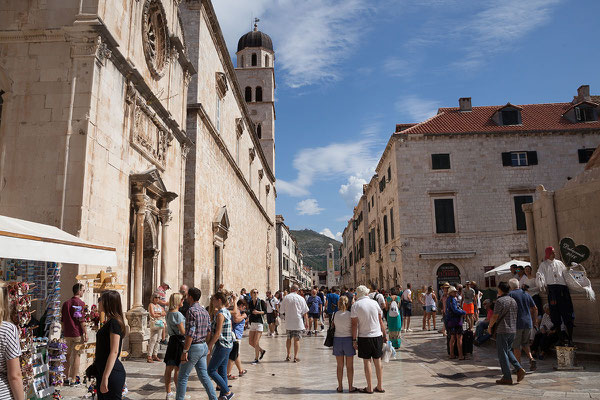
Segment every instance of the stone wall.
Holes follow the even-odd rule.
[[[40,2],[4,1],[0,15],[0,89],[6,91],[0,133],[0,147],[6,156],[1,173],[6,183],[0,198],[0,213],[60,227],[66,141],[69,132],[64,229],[87,240],[117,248],[118,266],[118,281],[131,286],[130,251],[131,174],[157,169],[167,189],[179,195],[170,205],[173,218],[167,243],[166,277],[173,285],[181,280],[182,219],[184,191],[183,168],[187,141],[182,130],[185,120],[186,75],[190,72],[176,42],[183,43],[174,0],[162,1],[169,31],[167,61],[162,78],[153,77],[149,71],[142,43],[143,1],[84,2],[81,11],[77,0],[66,0],[58,2]],[[100,271],[101,266],[65,265],[63,272],[63,294],[67,297],[77,274]],[[142,130],[133,129],[136,115],[146,124]],[[136,131],[144,134],[147,148],[133,137]],[[145,107],[146,113],[136,113],[134,104]],[[128,308],[132,298],[124,295],[124,307]],[[155,280],[144,285],[157,285],[160,278],[155,272]],[[157,126],[164,130],[163,136],[157,130]]]
[[[540,196],[548,197],[549,201],[538,200],[531,206],[533,218],[533,226],[528,224],[528,233],[534,238],[535,248],[531,250],[536,252],[538,261],[543,260],[545,247],[551,245],[558,249],[558,243],[554,242],[556,238],[570,237],[578,244],[586,245],[590,250],[590,258],[582,263],[591,281],[596,295],[600,295],[600,166],[585,171],[554,192],[539,188]],[[572,293],[576,319],[574,335],[580,348],[587,349],[590,341],[595,342],[595,351],[599,351],[598,336],[600,332],[600,309],[597,302],[589,302],[584,295]]]
[[[200,287],[204,293],[212,293],[219,280],[228,289],[238,291],[241,287],[258,289],[262,297],[268,288],[277,288],[279,284],[279,272],[276,248],[274,175],[267,164],[237,81],[236,76],[213,10],[209,2],[184,2],[181,6],[182,16],[190,57],[198,73],[193,79],[189,90],[187,130],[195,145],[190,154],[186,172],[186,190],[184,276],[186,283]],[[224,206],[227,212],[229,225],[225,240],[215,232],[213,223],[218,212]],[[222,246],[222,277],[215,275],[215,246]],[[220,75],[227,83],[225,90],[217,83]]]
[[[435,284],[437,268],[444,263],[453,263],[461,272],[460,281],[475,280],[482,288],[484,284],[483,274],[485,266],[496,266],[513,258],[528,258],[528,252],[526,232],[517,230],[513,196],[527,194],[537,197],[535,187],[539,182],[552,189],[556,189],[583,170],[584,165],[578,162],[577,150],[584,147],[596,147],[600,142],[600,135],[597,131],[585,134],[570,133],[481,135],[402,135],[403,141],[396,141],[399,185],[397,194],[399,211],[399,222],[403,276],[403,281],[412,283],[414,288]],[[454,198],[456,234],[436,234],[433,201],[437,196]],[[525,167],[502,167],[501,152],[520,150],[537,151],[539,164]],[[450,153],[451,170],[431,170],[431,155],[435,153]]]

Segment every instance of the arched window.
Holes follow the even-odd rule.
[[[251,65],[253,66],[257,66],[257,54],[255,53],[252,54]]]
[[[246,87],[245,90],[245,101],[247,102],[251,102],[252,100],[252,91],[251,87]]]
[[[269,56],[267,55],[265,55],[265,67],[269,67]]]
[[[258,86],[260,87],[256,87],[255,100],[255,101],[260,102],[264,101],[263,100],[263,98],[262,87]]]
[[[259,139],[262,139],[262,127],[260,123],[258,125],[257,123],[256,129],[257,135]]]
[[[244,65],[244,56],[242,55],[241,54],[240,65],[238,65],[238,67],[242,67],[243,69]]]

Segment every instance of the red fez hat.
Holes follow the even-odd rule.
[[[545,249],[545,257],[547,260],[554,251],[554,248],[551,246],[550,246]]]

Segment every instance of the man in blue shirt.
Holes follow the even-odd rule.
[[[519,281],[515,278],[509,279],[510,292],[509,296],[515,300],[518,308],[517,317],[517,332],[513,344],[513,353],[520,363],[521,349],[529,358],[531,371],[536,371],[536,362],[531,353],[529,342],[534,322],[537,327],[537,318],[538,310],[531,296],[526,292],[519,288]]]
[[[326,296],[326,308],[329,319],[329,324],[331,327],[331,322],[333,314],[338,311],[338,306],[337,306],[340,296],[340,292],[339,288],[332,288],[331,292]]]
[[[313,288],[310,295],[307,299],[307,304],[309,308],[308,317],[309,317],[308,336],[310,336],[311,332],[310,328],[313,327],[314,331],[314,335],[317,336],[317,326],[320,316],[322,309],[323,304],[319,296],[317,296],[317,290]]]

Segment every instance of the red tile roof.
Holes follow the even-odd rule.
[[[522,125],[501,126],[492,121],[492,116],[499,110],[506,106],[486,106],[474,107],[468,112],[460,112],[458,107],[448,108],[439,108],[438,114],[425,121],[396,134],[429,134],[474,133],[512,132],[557,131],[566,131],[594,129],[600,129],[600,121],[573,123],[562,115],[574,105],[570,103],[552,103],[548,104],[532,104],[515,106],[521,109]]]

